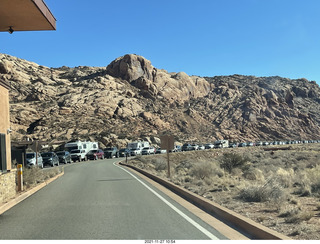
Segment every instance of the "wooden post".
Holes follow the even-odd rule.
[[[168,178],[171,178],[170,166],[169,153],[169,147],[167,147],[167,160],[168,174]]]
[[[160,136],[161,142],[161,148],[167,150],[167,162],[168,174],[168,178],[172,177],[171,176],[170,168],[169,151],[173,149],[174,149],[174,140],[173,136],[169,135],[162,135],[164,136]]]

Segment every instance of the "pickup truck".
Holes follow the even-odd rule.
[[[84,150],[74,149],[73,151],[72,149],[70,153],[72,161],[80,161],[78,162],[82,161],[86,161],[87,160],[86,151]]]

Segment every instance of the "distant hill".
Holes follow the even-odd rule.
[[[320,139],[320,89],[318,85],[305,79],[294,80],[278,77],[259,77],[238,75],[209,77],[189,76],[183,72],[172,73],[153,67],[149,61],[143,57],[131,54],[118,58],[106,67],[93,67],[81,66],[73,68],[68,67],[50,68],[0,53],[0,78],[11,82],[10,94],[12,133],[12,140],[22,140],[28,137],[48,141],[55,141],[78,139],[97,140],[105,146],[112,145],[125,146],[128,141],[144,138],[158,144],[160,134],[167,132],[173,134],[177,141],[207,142],[222,138],[237,141],[281,140],[298,139]]]

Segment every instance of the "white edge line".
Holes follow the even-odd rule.
[[[133,177],[143,185],[154,194],[159,198],[171,208],[175,211],[181,216],[185,219],[191,224],[212,240],[219,240],[217,237],[207,230],[200,225],[182,212],[155,191],[143,182],[130,172],[120,166],[115,163],[112,164],[123,170],[129,174]]]

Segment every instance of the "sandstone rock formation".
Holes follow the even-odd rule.
[[[97,140],[104,146],[112,145],[123,146],[130,140],[145,138],[153,142],[159,142],[158,137],[165,132],[171,132],[179,142],[189,141],[206,142],[224,138],[235,141],[309,139],[320,139],[320,88],[316,83],[303,79],[294,80],[278,77],[259,77],[239,75],[208,77],[189,76],[183,72],[172,73],[152,67],[151,62],[140,56],[131,54],[118,58],[106,67],[93,67],[81,66],[73,68],[66,67],[50,68],[0,53],[0,78],[10,81],[11,87],[10,93],[12,133],[12,140],[22,140],[28,137],[51,142],[76,139]]]

